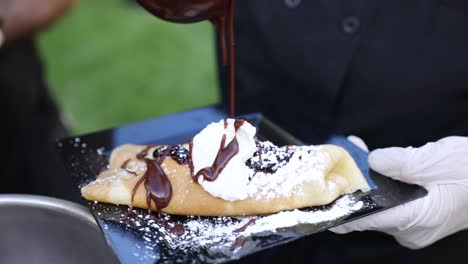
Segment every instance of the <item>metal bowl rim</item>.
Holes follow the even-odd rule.
[[[0,194],[0,207],[5,205],[14,206],[25,206],[42,208],[56,211],[62,213],[66,213],[72,216],[83,220],[94,226],[97,226],[96,222],[92,215],[86,207],[76,203],[61,199],[52,197],[38,195],[22,194]]]

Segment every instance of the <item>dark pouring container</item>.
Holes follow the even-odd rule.
[[[228,7],[228,0],[137,0],[138,3],[148,11],[159,18],[176,23],[193,23],[205,20],[215,20],[225,15]]]

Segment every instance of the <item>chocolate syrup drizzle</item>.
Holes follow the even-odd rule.
[[[121,165],[121,169],[125,169],[125,171],[128,164],[131,160],[132,159],[128,159]]]
[[[149,145],[139,153],[136,155],[137,159],[142,160],[144,160],[147,155],[148,155],[148,151],[153,147],[155,146],[153,145]]]
[[[172,197],[172,186],[167,176],[161,166],[165,159],[171,151],[172,147],[168,146],[162,148],[156,149],[152,156],[156,159],[147,159],[146,157],[149,151],[154,145],[148,146],[136,155],[137,159],[145,161],[147,166],[147,170],[143,176],[138,181],[132,190],[131,205],[127,214],[127,218],[131,214],[133,206],[133,201],[137,190],[143,182],[146,190],[146,198],[149,216],[151,214],[151,201],[153,201],[156,206],[156,210],[160,210],[168,206]],[[184,226],[180,224],[176,224],[175,226],[171,227],[167,221],[163,221],[164,226],[169,232],[178,236],[182,236],[185,232]],[[173,157],[178,163],[181,163],[180,159]],[[121,167],[125,167],[129,160],[127,160]],[[160,233],[166,243],[164,235]],[[162,153],[158,152],[162,149],[163,149]],[[159,155],[155,155],[156,152]]]
[[[160,210],[167,207],[172,197],[172,186],[167,176],[164,171],[161,167],[162,162],[164,161],[170,151],[168,147],[164,152],[162,156],[154,160],[146,158],[148,151],[154,146],[149,146],[136,155],[138,159],[146,162],[147,168],[145,173],[138,181],[134,187],[132,191],[131,202],[133,204],[135,194],[140,185],[141,185],[143,182],[146,190],[146,200],[149,214],[151,214],[151,201],[153,201],[155,205],[157,210]]]
[[[263,148],[261,143],[259,141],[255,141],[258,151],[259,159],[259,164],[262,165],[263,165],[262,152],[262,148]]]
[[[192,157],[193,143],[193,139],[190,139],[189,144],[189,155],[188,162],[190,173],[190,174],[193,178],[194,173],[194,169]]]
[[[123,169],[129,173],[134,175],[137,176],[137,173],[133,171],[131,171],[126,168],[128,164],[131,160],[132,159],[128,159],[121,165],[121,169]]]
[[[213,163],[210,167],[203,168],[194,175],[192,174],[193,179],[196,183],[199,177],[203,176],[204,180],[208,181],[212,181],[216,180],[229,162],[239,151],[239,143],[235,134],[233,138],[225,147],[226,139],[226,134],[223,134],[219,149],[217,154]],[[236,119],[234,123],[235,132],[237,133],[238,129],[245,123],[245,119]],[[227,129],[227,119],[224,119],[224,125]],[[191,146],[190,150],[193,148]],[[193,167],[193,163],[191,166]]]

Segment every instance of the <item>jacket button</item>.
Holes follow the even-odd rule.
[[[293,8],[297,7],[301,4],[301,0],[285,0],[285,5],[290,8]]]
[[[354,16],[347,16],[349,17],[345,17],[342,21],[342,29],[345,34],[352,35],[358,33],[359,30],[361,25],[359,18],[358,18]]]

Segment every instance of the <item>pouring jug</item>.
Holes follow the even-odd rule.
[[[216,24],[216,20],[222,17],[227,13],[229,0],[137,0],[138,3],[148,11],[159,18],[176,23],[193,23],[205,20],[211,20]]]

